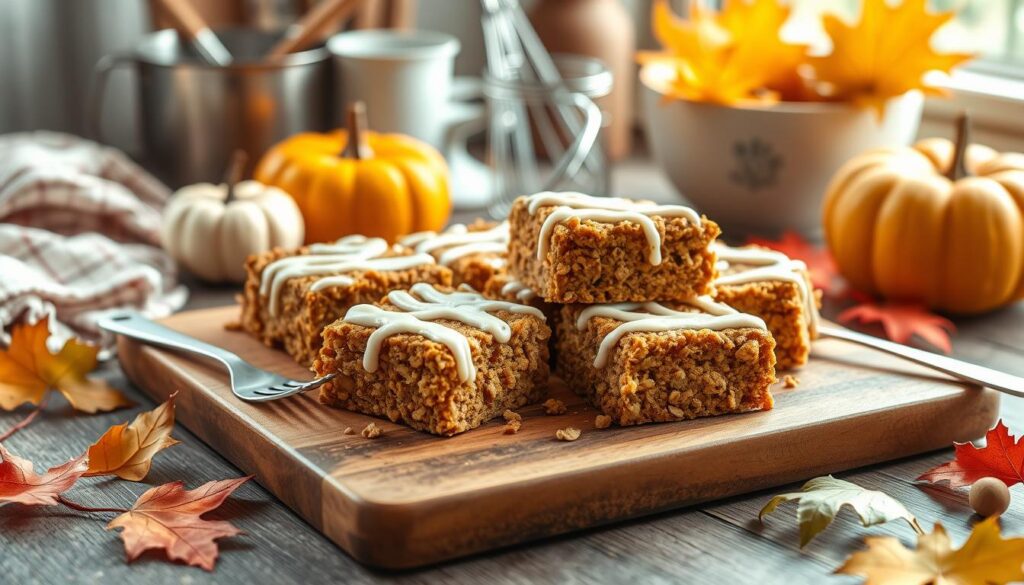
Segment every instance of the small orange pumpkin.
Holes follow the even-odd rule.
[[[1024,154],[1000,153],[978,144],[967,148],[967,119],[961,118],[956,144],[944,139],[924,139],[912,147],[892,148],[868,152],[851,160],[838,171],[826,193],[824,208],[824,229],[827,243],[843,276],[856,288],[888,298],[922,302],[933,308],[958,313],[976,313],[997,308],[1024,296]]]
[[[303,133],[295,135],[272,147],[260,160],[254,172],[254,180],[283,189],[296,201],[305,221],[307,243],[330,241],[352,234],[380,237],[393,241],[408,233],[444,228],[451,210],[447,166],[442,156],[432,147],[413,138],[398,134],[380,134],[365,130],[365,106],[359,101],[348,108],[348,128],[326,133]]]

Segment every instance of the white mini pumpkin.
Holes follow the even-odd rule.
[[[163,246],[175,260],[202,279],[213,282],[243,282],[245,278],[244,264],[247,256],[277,247],[291,248],[300,246],[304,239],[304,225],[302,216],[293,199],[280,189],[250,179],[232,185],[203,183],[187,186],[177,191],[164,212],[161,236]]]

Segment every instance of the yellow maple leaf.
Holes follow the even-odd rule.
[[[924,74],[933,71],[949,72],[957,65],[972,58],[971,54],[957,53],[938,54],[931,46],[931,38],[936,31],[954,17],[954,12],[931,13],[927,9],[925,0],[904,0],[896,6],[889,6],[886,0],[864,0],[860,18],[856,24],[848,24],[835,15],[825,15],[823,23],[833,45],[830,55],[810,59],[819,93],[834,99],[849,101],[861,106],[873,108],[881,115],[887,100],[915,89],[933,93],[939,91],[925,83]]]
[[[835,573],[865,576],[865,585],[977,585],[1000,584],[1024,580],[1024,538],[1002,538],[996,516],[977,523],[968,539],[960,549],[952,549],[948,535],[942,525],[937,523],[932,533],[920,535],[915,550],[906,549],[897,538],[889,537],[869,537],[865,539],[867,549],[851,555]]]
[[[733,0],[725,3],[718,19],[721,25],[735,41],[733,60],[749,75],[756,77],[763,88],[778,93],[782,100],[799,100],[809,98],[805,83],[799,73],[799,66],[806,61],[807,45],[784,42],[781,36],[781,29],[790,17],[791,9],[777,0]]]
[[[40,403],[48,389],[55,389],[65,396],[74,409],[90,413],[110,410],[131,405],[130,401],[118,391],[108,386],[105,382],[88,379],[86,374],[96,368],[98,349],[72,338],[68,340],[58,354],[51,354],[45,343],[49,336],[48,319],[44,318],[33,325],[20,325],[13,328],[11,344],[6,351],[0,350],[0,408],[11,410],[27,402],[36,405]]]
[[[804,58],[806,47],[783,42],[778,33],[789,16],[789,9],[774,0],[732,0],[718,13],[692,3],[688,20],[673,14],[666,0],[657,0],[652,7],[652,23],[654,35],[666,50],[660,53],[642,52],[637,56],[642,64],[655,64],[672,68],[674,75],[664,90],[668,97],[724,104],[751,102],[767,103],[776,100],[780,89],[787,97],[795,94],[802,82],[798,79],[797,68]]]

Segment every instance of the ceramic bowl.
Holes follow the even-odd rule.
[[[811,238],[821,238],[821,202],[830,179],[843,163],[863,151],[884,146],[909,145],[917,133],[924,99],[917,91],[890,100],[881,119],[874,111],[839,103],[785,102],[769,106],[732,107],[681,100],[666,100],[660,90],[671,71],[650,65],[641,72],[647,135],[654,157],[679,192],[697,208],[724,228],[726,237],[750,234],[776,235],[791,229]]]

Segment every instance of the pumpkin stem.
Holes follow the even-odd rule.
[[[366,110],[364,102],[357,101],[349,105],[347,113],[347,124],[348,138],[347,143],[341,155],[346,158],[363,159],[373,158],[373,152],[368,143],[366,127]]]
[[[957,127],[956,136],[954,144],[954,154],[949,168],[946,173],[946,177],[952,181],[958,180],[970,174],[966,167],[966,151],[970,141],[969,135],[970,127],[970,123],[968,115],[962,112],[957,119]]]
[[[227,194],[225,200],[225,204],[231,203],[235,198],[235,186],[241,180],[247,160],[247,154],[242,149],[236,149],[232,155],[224,177],[224,181],[227,186]]]

